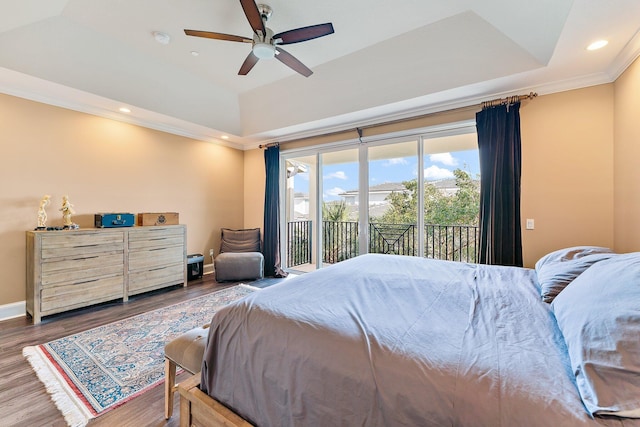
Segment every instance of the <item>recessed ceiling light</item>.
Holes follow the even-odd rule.
[[[228,140],[229,138],[230,137],[226,135],[222,135],[221,138],[225,140]]]
[[[171,39],[169,35],[165,33],[157,31],[155,31],[151,34],[153,34],[155,40],[159,43],[165,45],[169,44],[169,43]]]
[[[587,48],[587,50],[593,51],[604,47],[608,44],[608,41],[606,40],[599,40],[590,44]]]
[[[199,56],[199,52],[197,51],[191,51],[191,55],[195,57]]]
[[[120,109],[119,107],[119,111],[123,113],[130,113],[131,111],[130,109],[125,107],[121,107]]]

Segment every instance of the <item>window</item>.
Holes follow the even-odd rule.
[[[283,236],[285,268],[305,271],[320,268],[365,253],[379,253],[422,256],[433,258],[475,262],[477,255],[479,192],[479,163],[475,127],[468,124],[445,132],[431,132],[416,136],[397,139],[384,139],[364,144],[357,143],[282,153],[286,182]]]

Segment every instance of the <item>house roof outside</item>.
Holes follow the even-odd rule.
[[[390,194],[391,192],[406,191],[406,188],[403,183],[383,183],[369,187],[369,193],[383,193]],[[456,179],[444,179],[442,180],[428,181],[427,183],[434,186],[440,190],[449,193],[457,190]],[[340,194],[341,197],[350,196],[356,196],[360,193],[357,189],[353,189]]]

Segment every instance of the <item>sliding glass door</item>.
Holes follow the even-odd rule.
[[[322,266],[333,264],[357,256],[360,252],[358,240],[359,232],[358,220],[359,216],[359,201],[357,196],[359,185],[359,153],[357,148],[324,153],[320,154],[320,166],[322,186],[322,207],[321,211],[322,225],[321,242]]]
[[[480,174],[476,132],[474,132],[428,138],[424,138],[423,143],[424,185],[423,183],[424,256],[430,258],[469,262],[476,262],[479,248],[479,228]]]
[[[285,205],[283,210],[284,214],[284,227],[280,227],[285,232],[285,238],[281,240],[285,254],[281,259],[285,260],[284,267],[290,269],[297,268],[308,272],[317,268],[317,255],[313,248],[314,237],[318,232],[318,215],[317,202],[318,198],[317,161],[316,155],[293,157],[284,160],[284,168],[280,168],[284,175],[285,187],[284,195]]]
[[[286,269],[308,271],[339,262],[364,253],[395,254],[475,262],[477,254],[477,242],[479,195],[479,166],[476,135],[473,125],[443,132],[433,132],[415,136],[330,147],[323,147],[290,153],[283,151],[282,156],[285,192],[282,245]]]
[[[375,253],[409,255],[419,255],[418,200],[418,139],[411,139],[407,141],[368,147],[368,231],[369,253]]]

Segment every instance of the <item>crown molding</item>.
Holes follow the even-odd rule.
[[[117,112],[120,106],[130,104],[110,99],[35,77],[0,67],[0,92],[9,95],[49,105],[139,126],[167,133],[216,144],[242,150],[244,145],[234,142],[220,139],[214,136],[223,133],[213,129],[176,118],[133,106],[136,111],[135,115],[126,114]]]
[[[545,95],[614,82],[608,73],[597,73],[580,77],[536,85],[527,86],[523,84],[519,89],[504,91],[483,91],[482,89],[487,83],[474,85],[424,97],[425,103],[411,108],[387,114],[378,114],[372,113],[368,119],[360,119],[356,117],[366,114],[366,110],[355,114],[356,118],[351,120],[350,115],[345,115],[342,123],[333,125],[321,126],[311,129],[296,131],[283,130],[281,136],[264,138],[260,144],[277,141],[283,143],[296,140],[321,136],[327,134],[343,132],[394,121],[408,119],[425,115],[478,105],[490,99],[506,97],[524,93],[535,92],[539,95]],[[463,93],[467,91],[474,94],[469,96],[461,96],[451,99],[457,93]],[[446,100],[428,102],[428,98],[451,98]],[[247,149],[259,147],[257,143],[254,147],[247,146]]]
[[[613,81],[617,80],[622,74],[640,55],[640,30],[638,30],[631,39],[620,52],[612,62],[608,68],[608,73],[611,77]]]
[[[136,107],[136,116],[116,112],[122,103],[62,85],[6,69],[0,67],[0,92],[25,99],[118,121],[188,138],[212,143],[243,151],[257,149],[259,145],[274,142],[285,142],[352,130],[358,127],[364,127],[461,108],[473,106],[489,99],[505,97],[523,93],[536,92],[540,95],[544,95],[614,82],[640,54],[640,31],[634,37],[616,58],[607,71],[563,80],[537,84],[526,84],[532,78],[531,72],[449,90],[385,106],[376,107],[322,120],[272,131],[244,138],[236,136],[241,142],[218,139],[219,131],[183,120]]]

